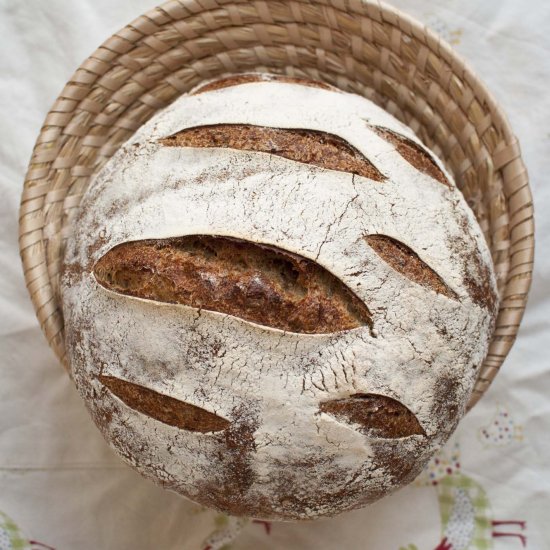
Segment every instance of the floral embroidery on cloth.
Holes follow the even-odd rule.
[[[480,428],[478,434],[480,440],[484,446],[488,446],[498,447],[505,446],[514,441],[523,441],[523,426],[517,424],[510,414],[507,407],[498,403],[495,415],[489,424]]]
[[[523,548],[527,546],[527,538],[523,531],[526,529],[526,522],[519,520],[494,520],[491,506],[487,493],[479,482],[461,472],[459,443],[456,442],[433,457],[424,471],[413,484],[417,486],[432,485],[437,492],[441,524],[441,540],[434,550],[490,550],[494,548],[494,538],[516,538]],[[418,550],[414,544],[399,550]]]
[[[453,474],[445,477],[439,481],[437,486],[441,520],[442,524],[443,539],[451,550],[465,550],[469,548],[474,548],[478,550],[485,550],[493,548],[491,528],[491,511],[490,504],[484,489],[476,481],[462,474]],[[441,544],[437,548],[443,550],[445,545]]]
[[[244,518],[236,518],[223,514],[219,514],[215,519],[216,528],[205,540],[200,550],[232,550],[232,544],[241,533],[245,526],[249,524],[255,524],[263,526],[266,535],[271,535],[272,522],[268,521]]]
[[[246,518],[237,518],[228,516],[224,514],[220,514],[216,516],[215,521],[216,529],[205,539],[201,550],[230,550],[231,548],[230,544],[238,537],[245,525],[250,521]]]
[[[0,550],[55,550],[55,549],[47,545],[34,540],[30,540],[25,537],[15,522],[4,513],[0,511]]]
[[[4,513],[0,512],[0,550],[32,550],[28,540],[21,532],[17,525]]]

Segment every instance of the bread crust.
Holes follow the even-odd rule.
[[[450,435],[463,413],[492,334],[498,303],[491,258],[476,219],[443,166],[405,126],[364,98],[321,86],[254,76],[205,87],[182,97],[147,123],[120,149],[92,181],[67,244],[61,285],[69,362],[75,383],[99,429],[121,457],[146,477],[200,503],[234,515],[283,520],[313,519],[364,506],[411,481]],[[251,283],[254,271],[267,277],[269,251],[312,267],[325,301],[336,308],[317,326],[297,299],[290,308],[268,313],[268,287],[280,304],[308,288],[289,285],[273,273],[261,292],[263,304],[252,319],[250,304],[237,307],[227,295],[216,301],[215,286],[201,283],[199,297],[210,304],[203,308],[197,301],[169,299],[189,287],[189,278],[176,283],[174,250],[161,259],[146,257],[155,247],[199,238],[242,244],[249,271],[239,281],[237,249],[227,245],[219,260],[199,258],[204,279],[222,269],[233,282],[222,293]],[[323,136],[334,136],[374,171],[362,174],[345,156],[329,165],[309,161],[322,158]],[[241,130],[219,142],[177,143],[187,130],[218,125]],[[137,286],[126,293],[124,277],[109,284],[108,268],[115,271],[125,265]],[[252,147],[241,129],[253,127],[263,147]],[[273,146],[286,155],[270,153],[264,145],[275,137],[284,141]],[[114,251],[136,247],[134,256],[116,257]],[[292,308],[305,322],[289,325]],[[151,289],[172,267],[172,277]],[[309,138],[292,140],[294,130]],[[209,131],[203,131],[192,139],[206,139]]]

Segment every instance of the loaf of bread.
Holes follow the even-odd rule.
[[[462,417],[492,333],[498,301],[490,254],[473,214],[441,162],[401,123],[366,99],[318,82],[250,73],[208,82],[184,96],[146,123],[107,163],[89,185],[67,244],[61,284],[67,347],[72,376],[97,426],[118,454],[144,476],[199,503],[232,514],[266,519],[293,520],[328,516],[369,504],[414,479],[435,451],[445,442]]]

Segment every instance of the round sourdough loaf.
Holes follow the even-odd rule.
[[[419,142],[410,129],[364,98],[316,82],[255,74],[234,76],[206,84],[185,95],[145,124],[112,158],[89,185],[66,249],[61,288],[69,362],[75,383],[99,429],[124,460],[148,478],[199,503],[236,515],[286,520],[327,516],[368,504],[411,481],[452,432],[465,409],[492,332],[498,301],[490,254],[471,210],[440,161]]]

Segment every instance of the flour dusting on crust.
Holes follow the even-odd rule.
[[[328,516],[368,504],[413,480],[436,449],[446,441],[463,414],[492,333],[497,302],[479,300],[479,288],[496,293],[490,254],[472,212],[438,159],[433,159],[452,184],[448,186],[417,170],[373,128],[386,128],[423,147],[411,131],[368,100],[355,95],[288,82],[260,81],[184,96],[149,121],[122,147],[90,184],[67,246],[62,284],[63,307],[70,364],[76,384],[103,436],[126,461],[145,476],[200,503],[236,515],[289,520]],[[369,308],[373,324],[330,334],[297,334],[263,326],[226,314],[117,294],[100,286],[92,275],[95,263],[113,247],[133,240],[178,238],[188,235],[218,235],[274,246],[314,261],[342,281]],[[215,124],[244,124],[274,128],[309,129],[337,136],[361,152],[385,178],[382,182],[261,152],[218,148],[165,147],[159,141],[187,128]],[[359,394],[382,395],[397,401],[414,414],[425,434],[391,439],[370,437],[352,425],[320,411],[320,403]],[[230,428],[206,434],[183,430],[132,409],[101,383],[100,377],[116,377],[230,420]],[[442,280],[450,292],[446,296],[405,277],[368,245],[368,235],[383,235],[404,244]]]

